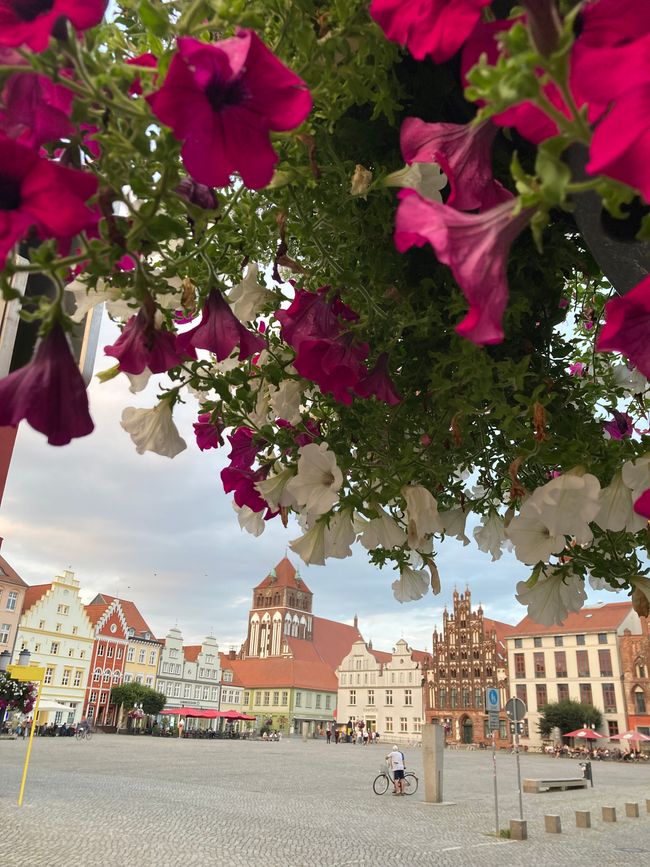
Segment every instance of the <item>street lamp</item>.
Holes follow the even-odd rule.
[[[0,672],[6,672],[11,659],[11,651],[5,650],[0,653]]]
[[[18,663],[19,666],[28,666],[30,662],[31,653],[26,649],[22,649],[19,654]]]

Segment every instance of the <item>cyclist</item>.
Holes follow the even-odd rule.
[[[385,757],[393,774],[394,795],[404,795],[403,786],[405,766],[404,754],[398,749],[397,745],[393,745],[392,751]]]
[[[83,732],[83,736],[87,736],[87,735],[90,730],[90,722],[87,717],[84,717],[79,724],[78,729]]]

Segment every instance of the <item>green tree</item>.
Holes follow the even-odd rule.
[[[161,693],[151,688],[138,683],[131,682],[123,684],[112,688],[111,693],[111,701],[120,707],[124,707],[129,709],[136,704],[142,704],[142,709],[145,714],[150,715],[157,715],[164,707],[166,700],[165,696]]]
[[[597,729],[602,723],[602,715],[600,711],[591,705],[569,700],[547,704],[542,707],[538,728],[543,737],[549,737],[553,728],[558,727],[563,735],[568,732],[578,729],[585,725],[595,725]]]

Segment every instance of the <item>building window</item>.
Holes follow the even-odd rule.
[[[588,655],[588,651],[577,651],[576,654],[578,677],[590,677],[590,672]]]
[[[125,673],[124,678],[124,683],[130,683],[132,679],[132,674],[130,673]],[[159,685],[159,689],[161,692],[165,692],[166,686],[165,682],[160,682]]]
[[[45,621],[41,620],[40,622],[39,620],[39,630],[44,630],[45,628]]]
[[[391,717],[386,717],[385,720],[385,724],[386,732],[388,733],[392,733],[393,731],[393,718]]]
[[[332,709],[331,708],[331,697],[330,695],[326,695],[325,700],[325,708],[328,710]]]
[[[204,685],[203,690],[203,700],[205,701],[209,700],[210,691],[210,687]]]
[[[81,681],[82,673],[80,670],[75,671],[73,686],[78,688],[81,684]]]
[[[413,729],[415,733],[421,733],[422,729],[422,721],[420,717],[414,717],[413,722],[414,729],[413,727]]]
[[[243,703],[244,705],[248,705],[250,701],[250,692],[248,691],[244,691],[243,698]]]
[[[412,695],[412,690],[410,689],[406,689],[405,692],[405,698],[404,702],[405,706],[412,706],[413,702]]]
[[[123,650],[122,646],[118,646],[116,652],[116,658],[117,660],[121,660],[123,656]]]
[[[613,673],[611,657],[611,651],[607,649],[605,650],[599,650],[598,653],[600,673],[600,677],[612,677]]]
[[[352,705],[356,705],[356,690],[351,688],[350,693],[349,704]]]
[[[477,687],[474,691],[474,707],[479,710],[484,710],[483,697],[483,691],[481,687]]]
[[[374,705],[375,703],[375,693],[374,689],[369,689],[368,692],[368,705]]]
[[[174,659],[178,658],[178,650],[176,649],[170,649],[169,654],[170,658]]]
[[[385,692],[385,704],[391,706],[393,703],[393,690],[388,688]]]
[[[501,739],[505,739],[507,735],[506,730],[506,721],[504,720],[500,720],[499,723],[499,736]]]
[[[59,647],[59,643],[57,642],[53,642],[51,643],[50,654],[53,655],[58,655]]]
[[[173,689],[174,697],[180,697],[181,684],[179,683],[175,683]]]
[[[556,651],[554,655],[555,657],[555,669],[556,677],[561,678],[567,678],[567,674],[566,651]]]
[[[515,648],[520,649],[523,647],[523,641],[521,638],[518,638],[514,639],[514,644]]]
[[[187,698],[191,698],[191,685],[189,684],[185,684],[184,687],[184,697]]]
[[[605,633],[599,633],[598,636],[598,644],[606,644],[608,643],[607,634]]]
[[[593,705],[592,690],[591,684],[579,684],[580,702],[584,704]]]
[[[64,669],[63,671],[61,684],[64,686],[68,686],[71,673],[71,669]]]
[[[18,593],[14,591],[10,591],[8,595],[6,607],[6,610],[14,611],[16,609]]]
[[[619,734],[619,729],[617,720],[607,720],[608,729],[608,733],[610,737],[614,736]]]
[[[634,693],[634,698],[635,714],[646,714],[646,706],[645,693],[641,687],[637,687]]]
[[[111,676],[111,670],[107,668],[104,671],[103,675],[103,679],[106,683],[110,680]]]
[[[462,706],[465,710],[470,707],[470,692],[469,688],[462,688]]]
[[[35,644],[34,652],[39,654],[41,647],[40,643]],[[83,657],[83,654],[82,655]]]
[[[567,701],[569,700],[569,688],[568,684],[557,684],[557,690],[558,702]]]
[[[51,684],[53,680],[54,670],[54,668],[50,667],[49,666],[46,670],[44,678],[44,684]]]
[[[56,632],[59,633],[62,631],[62,625],[61,623],[57,623],[55,629]]]
[[[142,648],[139,652],[138,659],[139,664],[143,664],[145,663],[146,655],[146,650]]]
[[[2,624],[0,627],[0,644],[9,644],[10,624]]]
[[[281,702],[282,706],[287,706],[288,704],[288,691],[282,691],[281,698]]]
[[[561,636],[555,636],[554,639],[554,645],[557,647],[562,647],[563,645],[563,637]]]
[[[319,693],[320,694],[316,694],[315,707],[317,709],[321,708],[322,695]]]
[[[114,648],[112,644],[109,644],[108,647],[107,654],[107,658],[113,658],[114,654]]]
[[[97,692],[91,692],[90,697],[90,702],[96,702],[97,700]]]
[[[155,651],[151,651],[149,657],[149,665],[155,665],[156,661],[156,653]]]
[[[536,690],[536,698],[537,706],[538,710],[545,705],[548,704],[547,688],[545,684],[536,684],[535,688]]]
[[[74,656],[74,649],[70,649],[68,652],[68,657],[71,658]]]
[[[441,687],[439,691],[439,702],[438,707],[442,709],[446,707],[447,701],[447,691],[445,687]]]
[[[525,655],[521,653],[514,654],[515,668],[515,678],[522,679],[526,677],[525,662]]]
[[[534,645],[534,647],[538,647],[536,648],[542,647],[542,638],[540,637],[534,637],[533,641]]]
[[[274,691],[273,694],[273,706],[278,706],[279,704],[279,691]]]
[[[585,644],[585,635],[583,634],[581,635],[576,635],[576,641],[577,645],[584,646]]]
[[[103,644],[100,643],[98,647],[97,655],[100,656],[104,656],[105,649]]]
[[[526,707],[528,708],[527,686],[524,684],[516,684],[516,697],[523,701]]]
[[[69,614],[69,608],[67,605],[59,604],[57,607],[57,612],[58,614],[67,615]]]
[[[134,656],[134,649],[131,645],[127,650],[127,654],[126,661],[129,662],[133,662]],[[163,670],[166,671],[167,669],[167,664],[163,664]]]
[[[301,707],[302,703],[302,693],[298,691],[295,696],[295,706],[297,707]]]
[[[602,683],[603,697],[603,705],[605,713],[617,713],[615,690],[615,687],[613,683]]]
[[[403,733],[407,733],[408,731],[408,722],[406,717],[400,717],[400,732]]]
[[[542,678],[546,676],[545,667],[545,660],[543,652],[537,652],[533,654],[534,658],[534,670],[536,678]]]
[[[210,687],[210,700],[214,702],[218,701],[218,688],[216,687]],[[231,703],[232,701],[232,696],[230,699]]]
[[[72,635],[77,635],[78,633],[78,628],[77,626],[73,626],[72,629]]]
[[[456,709],[458,702],[458,692],[457,688],[452,687],[450,691],[451,695],[451,709]]]
[[[312,693],[307,691],[306,696],[306,706],[311,708],[312,704]]]
[[[94,670],[93,677],[93,682],[98,682],[101,678],[102,671],[101,668],[97,668]]]

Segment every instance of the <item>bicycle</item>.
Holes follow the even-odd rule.
[[[87,730],[82,728],[78,728],[75,734],[75,738],[78,740],[82,740],[84,739],[89,740],[92,738],[92,734],[91,730]]]
[[[380,772],[373,782],[373,790],[375,794],[380,795],[385,794],[389,787],[394,781],[389,769],[386,767],[381,767]],[[412,795],[416,793],[418,789],[418,777],[412,772],[406,772],[402,781],[403,785],[403,794],[408,795]]]

